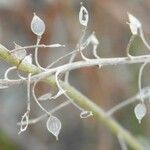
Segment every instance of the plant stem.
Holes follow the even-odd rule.
[[[135,150],[144,150],[144,146],[141,145],[137,139],[133,136],[116,121],[110,116],[109,116],[102,110],[100,106],[97,105],[81,93],[76,89],[67,83],[60,81],[60,83],[63,88],[71,99],[78,105],[88,110],[92,111],[94,116],[99,122],[104,124],[112,133],[116,135],[116,136],[121,135],[124,140],[129,146]],[[20,60],[9,53],[9,52],[4,46],[0,45],[0,59],[1,59],[14,66],[18,66],[18,69],[23,71],[27,73],[37,74],[41,72],[41,70],[35,66],[34,65],[22,63],[19,66]],[[56,85],[56,82],[54,76],[50,76],[47,78],[43,80],[48,83],[53,87],[57,86]],[[126,60],[127,61],[125,58],[124,62]],[[131,61],[133,61],[132,59]],[[149,59],[150,61],[150,58]]]

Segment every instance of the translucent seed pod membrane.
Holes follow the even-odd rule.
[[[84,25],[82,26],[87,26],[89,18],[89,15],[87,10],[81,3],[81,7],[79,13],[79,20],[80,24]]]
[[[87,118],[94,115],[92,113],[91,111],[82,111],[80,114],[80,118]]]
[[[31,28],[32,32],[38,36],[41,36],[45,31],[45,24],[43,20],[41,19],[34,13],[34,15],[31,22]]]
[[[139,122],[140,124],[141,122],[141,121],[146,114],[146,110],[147,112],[146,107],[144,103],[140,103],[136,105],[134,109],[134,111],[135,115]]]
[[[18,59],[22,59],[26,57],[27,53],[25,49],[21,49],[21,50],[13,52],[13,54],[14,56],[20,58]],[[14,42],[15,46],[15,49],[19,48],[23,48],[21,46],[15,43]]]
[[[131,32],[133,35],[137,35],[138,33],[138,28],[139,30],[142,26],[140,21],[134,16],[130,13],[128,12],[129,21],[129,25]]]
[[[56,117],[54,116],[50,116],[47,121],[47,127],[48,131],[50,131],[56,138],[56,140],[58,140],[58,136],[60,132],[61,128],[61,124],[60,120]]]

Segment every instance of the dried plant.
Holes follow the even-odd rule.
[[[98,55],[97,50],[99,43],[94,31],[87,39],[85,35],[87,30],[89,18],[88,12],[81,2],[81,7],[79,13],[79,21],[81,25],[82,29],[82,36],[80,37],[75,50],[74,50],[59,58],[52,63],[47,65],[47,67],[43,67],[39,64],[38,59],[38,52],[39,48],[43,48],[66,47],[64,45],[57,43],[50,45],[40,44],[42,36],[45,31],[45,24],[43,20],[34,13],[33,18],[31,22],[31,28],[32,32],[36,35],[37,41],[35,45],[27,46],[20,46],[15,43],[15,47],[13,50],[9,50],[2,45],[0,45],[0,59],[3,60],[14,66],[5,71],[4,79],[0,79],[0,89],[8,88],[13,85],[17,84],[26,83],[27,85],[27,110],[23,115],[21,121],[17,123],[20,127],[19,134],[27,129],[29,124],[34,124],[38,122],[47,117],[47,122],[46,124],[47,128],[56,138],[58,141],[58,136],[60,131],[62,127],[61,122],[53,113],[61,109],[70,104],[72,104],[80,110],[80,118],[87,118],[94,115],[95,117],[103,123],[116,135],[118,139],[122,149],[127,149],[127,144],[134,149],[144,149],[142,145],[138,142],[136,138],[132,136],[129,132],[118,124],[112,117],[113,114],[132,103],[139,101],[139,103],[133,109],[136,117],[140,123],[143,118],[146,114],[146,109],[145,100],[149,99],[150,95],[150,87],[142,88],[141,81],[142,83],[142,78],[143,70],[150,61],[150,55],[132,56],[130,53],[130,47],[136,36],[139,36],[142,40],[145,46],[150,49],[149,45],[145,39],[143,32],[142,25],[138,19],[132,15],[133,14],[128,13],[129,21],[128,25],[129,25],[132,34],[126,49],[127,57],[109,58],[103,58]],[[112,108],[106,112],[99,106],[98,106],[74,88],[69,84],[69,71],[85,67],[94,66],[99,66],[99,68],[107,66],[127,64],[134,64],[136,63],[140,63],[142,64],[139,70],[138,86],[139,92],[134,96],[124,101]],[[35,90],[36,86],[39,81],[45,82],[49,84],[54,88],[57,87],[57,92],[54,96],[52,93],[44,93],[39,97],[36,96]],[[47,110],[41,105],[42,101],[47,101],[53,99],[59,98],[63,94],[68,100],[62,103],[51,110]],[[44,114],[36,118],[30,119],[31,102],[31,93],[35,101]],[[90,43],[92,46],[92,52],[95,59],[88,58],[84,55],[83,50],[89,46]],[[69,62],[63,65],[57,67],[53,67],[53,65],[62,60],[66,58],[66,57],[70,57]],[[8,76],[12,70],[16,71],[18,75],[18,79],[10,79]],[[35,64],[33,64],[32,59],[32,55],[27,55],[27,50],[34,49],[35,51],[34,58]],[[27,77],[24,77],[19,74],[18,70],[20,70],[27,73]],[[77,55],[81,55],[81,60],[75,62],[75,58]],[[64,81],[59,77],[64,74]]]

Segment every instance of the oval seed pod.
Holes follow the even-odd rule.
[[[138,29],[141,28],[142,25],[141,24],[139,20],[131,14],[129,13],[128,12],[129,22],[130,29],[133,35],[139,34],[138,33]]]
[[[60,132],[61,128],[61,124],[60,120],[56,117],[54,116],[50,116],[47,121],[47,127],[48,131],[50,131],[56,138],[56,140],[58,140],[58,136]]]
[[[93,115],[91,111],[82,111],[80,114],[80,118],[87,118]]]
[[[134,111],[135,115],[139,122],[140,124],[142,119],[146,114],[146,107],[144,103],[140,103],[136,105],[134,109]]]
[[[24,57],[28,54],[27,53],[25,49],[22,49],[20,50],[15,51],[14,50],[13,55],[19,58],[20,59],[26,58]],[[15,46],[15,49],[22,48],[22,47],[14,42]]]
[[[84,6],[83,7],[81,3],[81,7],[79,13],[79,20],[80,24],[84,25],[82,26],[87,26],[89,18],[89,15],[87,10]]]
[[[41,36],[45,31],[45,24],[43,20],[41,19],[34,13],[34,15],[31,22],[31,28],[32,32],[38,36]]]
[[[29,113],[27,111],[22,117],[21,121],[20,130],[18,134],[19,134],[23,132],[28,128],[29,118]],[[25,120],[26,124],[24,126],[23,123]]]

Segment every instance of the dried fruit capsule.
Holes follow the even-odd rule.
[[[139,34],[138,33],[138,29],[140,29],[142,25],[141,24],[139,20],[131,14],[129,13],[128,12],[129,22],[130,29],[133,35]]]
[[[82,111],[80,114],[80,118],[87,118],[93,115],[91,111]]]
[[[142,119],[146,114],[146,107],[144,103],[140,103],[136,105],[134,109],[134,111],[135,115],[139,122],[140,124]]]
[[[47,127],[48,131],[50,131],[56,138],[56,140],[58,140],[58,136],[60,132],[61,128],[61,124],[60,120],[56,117],[54,116],[50,116],[47,121]]]
[[[24,59],[26,57],[27,53],[25,49],[23,49],[19,50],[15,51],[14,50],[13,55],[19,58],[20,59]],[[15,43],[14,42],[15,46],[15,49],[19,48],[23,48],[21,46]]]
[[[45,31],[45,24],[43,20],[41,19],[34,13],[34,15],[31,22],[31,28],[32,32],[38,36],[41,36]]]
[[[79,13],[79,21],[83,26],[87,26],[89,18],[89,15],[87,10],[81,3],[81,7]]]

